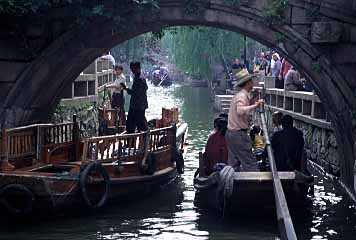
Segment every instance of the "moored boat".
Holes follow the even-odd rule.
[[[187,135],[187,124],[182,124],[177,128],[175,124],[153,129],[146,132],[86,138],[81,138],[78,124],[75,120],[71,123],[55,124],[39,124],[9,129],[3,129],[1,141],[0,190],[0,207],[7,213],[18,215],[22,215],[41,210],[70,208],[77,206],[91,208],[100,208],[106,205],[109,200],[115,203],[123,198],[130,198],[134,195],[142,195],[173,180],[178,174],[183,172],[184,165],[183,152],[184,142]]]

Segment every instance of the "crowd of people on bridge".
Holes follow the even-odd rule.
[[[245,68],[247,68],[250,73],[258,73],[261,80],[267,77],[273,77],[274,81],[275,88],[282,89],[289,91],[312,91],[312,89],[309,82],[302,78],[300,74],[296,68],[290,64],[286,58],[282,58],[279,54],[275,52],[268,51],[266,52],[261,52],[259,57],[255,57],[253,61],[254,63],[253,67],[249,68],[249,64],[242,63],[240,59],[235,59],[231,71],[233,77],[235,74]]]

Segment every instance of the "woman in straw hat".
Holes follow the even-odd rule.
[[[235,84],[241,89],[232,99],[228,116],[228,129],[225,136],[228,148],[228,164],[237,170],[246,171],[258,171],[256,159],[252,152],[251,147],[252,147],[251,140],[247,135],[247,131],[249,128],[249,113],[265,102],[261,98],[255,103],[251,105],[250,102],[249,92],[253,89],[253,79],[259,75],[257,74],[249,74],[246,68],[244,69],[236,74],[237,83]]]

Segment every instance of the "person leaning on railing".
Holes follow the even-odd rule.
[[[290,70],[288,72],[285,78],[285,90],[290,91],[305,91],[305,89],[303,85],[303,83],[300,78],[300,75],[293,65]]]

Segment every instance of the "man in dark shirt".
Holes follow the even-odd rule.
[[[134,78],[133,82],[132,89],[128,89],[124,84],[123,87],[131,97],[128,115],[127,119],[126,128],[127,133],[134,133],[137,126],[137,131],[146,131],[148,128],[147,121],[145,115],[145,111],[148,107],[147,96],[147,91],[148,87],[145,79],[141,75],[141,67],[139,62],[130,62],[130,68],[133,74],[134,74]]]
[[[236,58],[234,64],[232,66],[232,72],[234,69],[237,73],[238,72],[245,68],[245,65],[241,63],[240,59]]]
[[[304,146],[304,142],[303,133],[299,130],[293,127],[293,118],[289,115],[284,115],[281,120],[283,129],[273,134],[272,139],[272,146],[274,153],[275,158],[278,171],[292,171],[296,170],[300,171],[304,169],[302,158]]]

